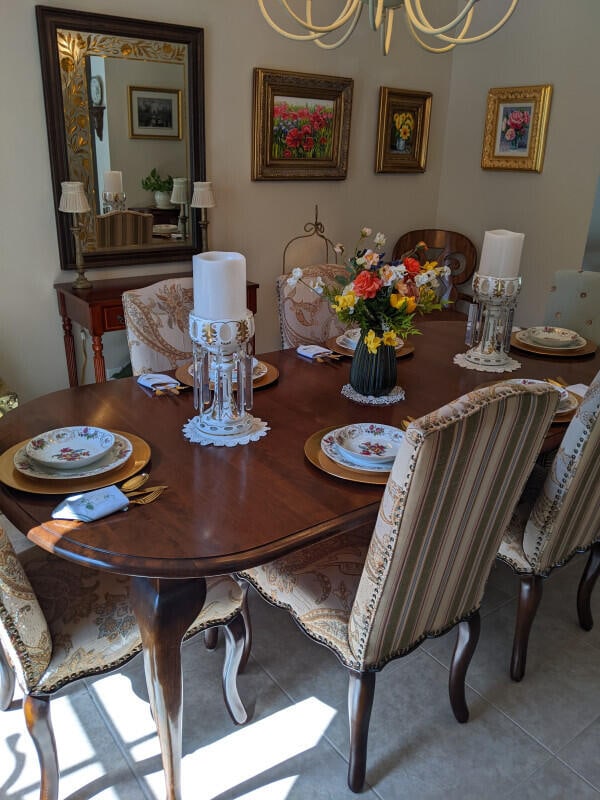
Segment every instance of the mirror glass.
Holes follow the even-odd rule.
[[[37,6],[37,15],[61,266],[64,270],[75,267],[75,244],[71,229],[73,214],[58,212],[62,181],[82,182],[91,212],[77,215],[84,230],[81,239],[84,265],[98,267],[190,259],[200,244],[199,210],[188,207],[194,181],[204,179],[203,33],[201,29]]]

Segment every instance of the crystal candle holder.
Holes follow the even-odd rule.
[[[103,213],[108,213],[112,211],[121,211],[126,210],[126,194],[123,192],[114,192],[104,191],[102,193]]]
[[[515,307],[521,286],[521,277],[500,278],[476,273],[473,279],[473,286],[475,302],[471,307],[467,327],[466,345],[474,345],[463,357],[471,365],[495,368],[499,371],[504,367],[511,365],[513,360],[508,356]]]

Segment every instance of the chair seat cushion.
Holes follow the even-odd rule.
[[[299,550],[261,566],[240,573],[241,577],[250,581],[268,601],[280,607],[287,609],[310,637],[327,645],[334,650],[345,665],[356,668],[357,664],[348,643],[348,620],[368,550],[372,528],[339,535]]]
[[[50,662],[33,691],[37,693],[52,693],[64,685],[85,676],[109,671],[126,662],[141,650],[141,637],[130,603],[130,577],[94,570],[57,557],[39,548],[32,548],[20,556],[24,568],[46,618],[52,641],[52,654]],[[207,579],[207,596],[203,609],[188,630],[186,638],[208,627],[226,623],[240,611],[242,600],[242,591],[238,583],[228,576]]]

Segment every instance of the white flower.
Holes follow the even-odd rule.
[[[342,255],[344,251],[344,246],[340,243],[336,243],[333,248],[334,252],[338,255]]]
[[[366,238],[372,235],[372,229],[368,227],[365,227],[361,228],[360,233],[361,238]]]
[[[439,275],[447,276],[451,274],[451,269],[447,265],[437,269]]]
[[[414,279],[415,285],[418,287],[428,284],[430,281],[429,273],[421,273],[416,275]]]
[[[311,287],[317,294],[322,295],[325,285],[321,276],[318,276],[312,284],[311,282]]]
[[[303,276],[303,270],[299,267],[297,267],[292,270],[291,276],[287,280],[287,286],[294,287]]]
[[[374,240],[374,244],[378,247],[382,247],[385,246],[386,242],[386,237],[383,233],[379,232],[375,235],[373,242]]]

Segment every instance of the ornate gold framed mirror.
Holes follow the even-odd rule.
[[[189,260],[200,245],[200,228],[195,216],[197,209],[187,209],[190,220],[183,226],[178,222],[182,205],[169,202],[169,196],[157,202],[152,192],[141,185],[154,169],[167,184],[169,177],[187,179],[190,200],[193,181],[205,180],[203,30],[199,28],[46,7],[36,6],[47,128],[61,269],[74,269],[76,257],[70,215],[58,212],[62,181],[82,181],[91,211],[81,216],[85,231],[83,237],[83,258],[86,268]],[[152,216],[151,225],[137,226],[147,231],[141,241],[119,240],[97,236],[105,226],[107,213],[116,209],[106,205],[105,179],[121,174],[125,199],[118,209]],[[134,115],[137,136],[129,136]],[[179,133],[169,136],[170,126]],[[131,87],[136,89],[133,106]]]

